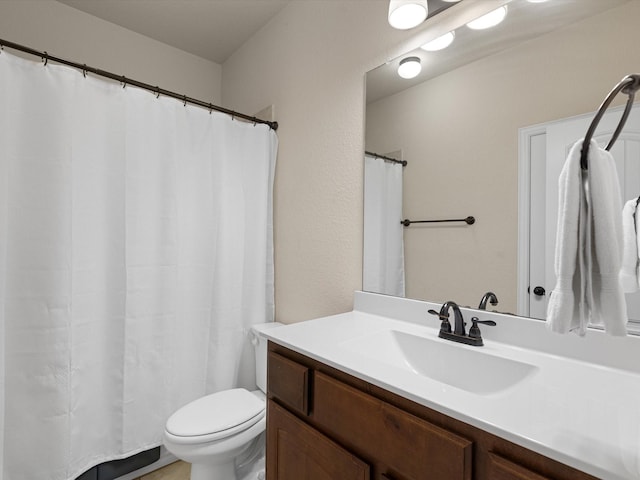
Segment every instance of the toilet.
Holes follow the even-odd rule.
[[[177,410],[166,422],[164,434],[164,444],[167,450],[183,461],[191,463],[191,480],[236,480],[236,459],[246,455],[249,450],[259,444],[259,437],[265,431],[266,421],[266,399],[267,340],[263,335],[263,331],[281,326],[277,321],[252,326],[250,333],[251,342],[254,347],[256,363],[256,383],[259,389],[254,391],[238,388],[218,392],[195,400]]]

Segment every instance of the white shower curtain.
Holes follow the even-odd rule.
[[[403,245],[402,204],[403,191],[402,186],[402,165],[365,155],[364,196],[363,290],[405,297],[404,249]]]
[[[1,52],[0,57],[0,343],[0,470],[2,480],[70,480],[94,465],[160,445],[165,421],[176,408],[201,395],[239,385],[252,387],[252,359],[245,333],[250,324],[273,320],[272,189],[278,137],[266,126],[249,124],[141,90],[96,79],[69,68],[32,62]]]

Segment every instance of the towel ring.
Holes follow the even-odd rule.
[[[611,91],[600,106],[586,133],[581,150],[581,167],[584,171],[588,169],[588,164],[587,160],[590,143],[596,128],[602,117],[614,98],[618,93],[622,92],[628,95],[628,100],[621,118],[612,137],[605,148],[608,152],[615,143],[625,124],[632,108],[636,91],[640,88],[640,74],[630,74],[622,79]]]

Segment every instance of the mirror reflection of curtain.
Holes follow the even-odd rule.
[[[365,155],[364,192],[364,217],[363,290],[398,296],[405,296],[405,278],[402,215],[402,198],[403,194],[402,177],[402,165]]]
[[[27,61],[4,52],[0,54],[0,282],[0,479],[68,480],[97,464],[160,445],[165,421],[179,406],[208,393],[237,386],[253,387],[251,347],[245,332],[252,324],[273,320],[272,192],[277,136],[267,126],[238,122],[226,116],[131,87],[125,88],[59,65]]]

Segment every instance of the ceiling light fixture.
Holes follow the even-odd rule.
[[[543,3],[549,0],[526,0],[530,3]]]
[[[428,7],[427,0],[390,0],[388,14],[388,22],[393,28],[404,30],[412,28],[424,22],[428,15]]]
[[[482,16],[468,23],[467,22],[467,27],[476,30],[486,29],[497,25],[503,21],[506,16],[507,12],[507,6],[505,5]]]
[[[410,79],[416,77],[421,71],[421,61],[419,57],[411,56],[413,57],[408,57],[401,60],[397,71],[399,76],[406,79]]]
[[[436,51],[441,50],[449,46],[453,41],[455,37],[455,32],[451,31],[421,46],[420,48],[426,51]]]

